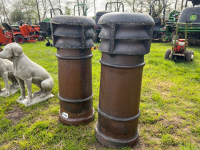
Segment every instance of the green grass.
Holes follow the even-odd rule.
[[[139,119],[139,142],[134,149],[164,149],[168,150],[170,149],[193,150],[200,149],[200,48],[196,46],[190,47],[188,48],[195,51],[195,57],[193,61],[189,63],[181,62],[176,62],[168,60],[164,60],[164,56],[166,49],[171,48],[170,43],[166,44],[160,43],[152,43],[151,52],[145,56],[145,62],[146,64],[143,71],[143,76],[141,98],[140,108],[141,110],[141,115]],[[63,125],[58,122],[59,100],[57,96],[58,92],[58,74],[56,52],[56,48],[45,46],[45,42],[38,42],[36,43],[29,43],[21,44],[25,53],[29,58],[43,67],[50,73],[55,83],[53,91],[52,91],[55,97],[49,100],[27,108],[15,101],[20,95],[20,91],[16,94],[7,98],[0,98],[0,149],[55,149],[80,150],[84,149],[88,150],[93,149],[109,149],[99,144],[95,138],[94,131],[95,124],[97,120],[97,106],[99,98],[100,74],[100,65],[99,60],[101,56],[101,52],[97,50],[93,51],[93,59],[92,63],[93,75],[93,89],[94,95],[93,99],[96,119],[87,125],[76,127]],[[19,107],[25,115],[16,123],[13,123],[7,116],[8,112]],[[0,77],[0,85],[4,87],[3,79]],[[38,91],[37,87],[33,85],[33,91]],[[123,148],[127,149],[131,148]]]

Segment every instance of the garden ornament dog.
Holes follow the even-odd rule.
[[[0,58],[6,59],[11,58],[13,62],[13,73],[17,80],[20,86],[21,92],[21,96],[16,100],[20,103],[26,104],[24,105],[26,106],[30,106],[34,104],[48,99],[54,96],[51,92],[53,88],[54,84],[52,77],[50,75],[45,69],[29,59],[23,52],[22,47],[17,43],[11,43],[7,45],[6,45],[3,50],[0,54]],[[39,87],[40,89],[39,91],[35,92],[32,95],[32,83]],[[26,99],[25,94],[25,85],[26,85],[28,93],[28,97]]]
[[[0,77],[2,77],[5,84],[5,89],[1,90],[1,86],[0,89],[0,96],[7,97],[5,96],[10,96],[11,94],[15,94],[19,89],[19,85],[14,75],[13,74],[13,62],[10,61],[6,59],[0,59]],[[9,85],[8,81],[11,81],[12,83],[13,84]]]

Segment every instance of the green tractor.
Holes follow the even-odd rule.
[[[163,42],[171,42],[173,35],[174,32],[175,34],[175,24],[178,20],[178,18],[180,14],[180,12],[175,10],[172,10],[169,15],[169,17],[167,21],[165,23],[165,34],[163,34],[162,39]]]
[[[174,38],[174,35],[177,29],[176,28],[176,24],[175,24],[177,21],[184,24],[180,24],[179,28],[178,37],[182,39],[186,38],[185,37],[186,26],[184,23],[192,23],[193,24],[188,24],[187,28],[187,32],[188,42],[193,44],[200,43],[200,24],[199,26],[200,20],[199,16],[200,14],[200,7],[194,7],[195,5],[199,5],[200,3],[200,1],[198,0],[187,0],[186,3],[185,7],[187,7],[187,3],[188,1],[192,1],[193,5],[193,7],[189,7],[184,9],[183,10],[181,13],[177,11],[170,13],[170,15],[174,15],[172,16],[176,18],[169,20],[171,21],[166,22],[166,35],[164,38],[164,40],[169,41],[171,41],[172,37]],[[179,16],[180,14],[180,18]]]
[[[153,17],[155,24],[155,25],[153,29],[153,35],[152,39],[153,41],[156,40],[161,40],[163,42],[167,42],[162,40],[164,39],[163,36],[165,36],[165,31],[166,33],[165,29],[166,31],[165,24],[165,20],[164,22],[165,18],[165,10],[167,2],[167,0],[166,0],[164,4],[163,14],[163,18],[161,18],[158,16],[154,18]],[[157,1],[161,1],[159,0],[155,0],[151,3],[150,8],[149,15],[152,16],[152,12],[151,12],[155,2]]]
[[[188,42],[191,43],[195,44],[200,43],[200,12],[200,7],[194,7],[195,5],[199,5],[200,3],[200,1],[198,0],[187,0],[186,3],[187,5],[187,1],[192,1],[193,5],[193,7],[189,7],[184,9],[183,10],[178,20],[179,23],[190,23],[192,24],[187,26],[189,27],[184,26],[186,25],[180,25],[179,30],[179,34],[178,32],[179,38],[185,38],[185,34],[184,33],[187,27],[187,31]]]

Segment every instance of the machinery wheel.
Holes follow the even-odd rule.
[[[100,38],[98,37],[99,35],[99,33],[95,33],[97,34],[96,38],[96,42],[99,43],[100,42]]]
[[[169,49],[167,49],[165,55],[164,59],[165,57],[165,59],[169,59],[169,54],[170,56],[171,50]]]
[[[93,38],[93,42],[97,42],[97,37],[98,39],[97,34],[96,32],[95,35]]]
[[[97,35],[97,42],[100,43],[100,39]]]
[[[38,41],[45,41],[45,38],[43,36],[39,36],[38,39]]]
[[[164,39],[166,38],[166,35],[165,34],[161,36],[161,41],[165,43],[168,42],[168,39]]]
[[[46,46],[51,46],[52,47],[54,45],[49,42],[48,43],[47,41]]]
[[[16,35],[15,37],[15,41],[18,43],[24,43],[25,40],[23,36],[19,35]]]
[[[193,53],[194,52],[189,51],[187,52],[186,53],[186,57],[185,55],[186,62],[190,62],[191,61],[191,57]]]

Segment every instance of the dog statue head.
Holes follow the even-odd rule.
[[[3,50],[4,51],[0,52],[0,58],[5,59],[13,58],[14,57],[18,57],[23,54],[23,51],[21,46],[17,43],[11,43],[7,45],[6,45]]]

